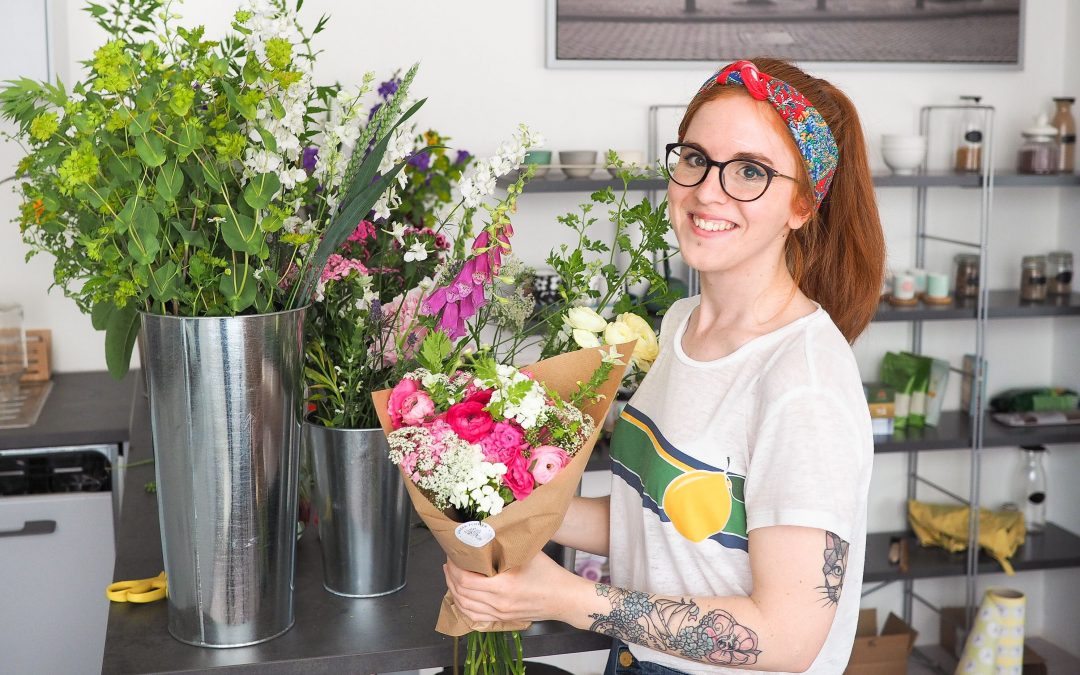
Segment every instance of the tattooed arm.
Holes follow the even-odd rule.
[[[808,528],[781,526],[751,531],[749,548],[754,590],[749,597],[694,598],[654,595],[595,584],[596,598],[588,601],[588,624],[578,621],[576,625],[697,662],[734,667],[746,666],[758,670],[805,671],[812,664],[827,637],[842,590],[848,544],[831,532]]]
[[[468,618],[479,621],[555,619],[676,656],[708,664],[764,670],[802,672],[812,664],[827,637],[842,590],[849,546],[834,534],[817,529],[787,526],[754,529],[748,536],[753,589],[750,596],[708,597],[665,596],[595,584],[570,573],[542,554],[522,566],[489,578],[459,569],[448,562],[445,568],[448,587],[456,604]]]

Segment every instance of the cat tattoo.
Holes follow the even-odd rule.
[[[824,576],[824,585],[817,587],[822,593],[822,598],[826,606],[837,605],[840,599],[847,563],[847,557],[849,549],[849,544],[834,533],[826,531],[826,546],[824,550],[824,563],[822,569]]]

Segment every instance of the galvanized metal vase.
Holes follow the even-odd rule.
[[[235,317],[183,318],[143,314],[142,319],[164,563],[168,577],[168,629],[181,642],[208,647],[235,647],[263,642],[286,632],[293,624],[293,584],[297,522],[299,452],[303,399],[303,328],[304,308],[272,314]]]
[[[373,597],[392,593],[404,587],[408,552],[410,501],[398,470],[388,457],[389,448],[383,429],[335,429],[304,422],[304,445],[311,453],[314,480],[313,505],[318,515],[318,532],[321,543],[325,588],[332,593],[349,597]]]

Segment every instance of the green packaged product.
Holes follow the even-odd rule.
[[[1067,411],[1076,409],[1080,399],[1076,391],[1064,388],[1021,388],[1006,390],[993,397],[990,402],[991,408],[996,412],[1024,412]]]
[[[881,382],[895,389],[895,414],[894,425],[896,429],[903,429],[907,427],[910,421],[912,397],[920,368],[918,359],[909,355],[899,353],[887,352],[882,361],[880,378]],[[918,424],[922,426],[923,413]]]
[[[920,364],[913,390],[911,408],[908,425],[914,427],[930,426],[936,427],[940,419],[945,391],[947,386],[950,364],[945,360],[914,354],[903,351],[903,355],[918,360]]]

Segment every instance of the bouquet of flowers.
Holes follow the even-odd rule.
[[[391,449],[391,458],[399,467],[417,511],[450,559],[460,567],[489,576],[522,564],[538,554],[560,525],[600,432],[598,425],[606,416],[635,345],[629,343],[610,348],[581,350],[550,358],[523,369],[499,363],[486,352],[453,358],[450,339],[439,331],[426,336],[417,359],[421,367],[410,372],[390,390],[377,391],[373,397]],[[519,637],[515,634],[529,625],[497,622],[474,624],[463,617],[446,594],[435,629],[451,636],[469,635],[466,663],[468,672],[524,672]],[[512,635],[516,650],[507,641],[507,631]],[[579,379],[583,373],[591,374],[584,382]]]

